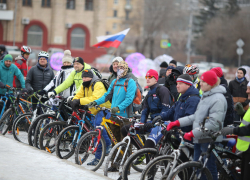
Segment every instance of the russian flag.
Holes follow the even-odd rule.
[[[129,32],[130,28],[129,28],[125,30],[116,34],[112,35],[105,36],[101,36],[97,37],[97,39],[98,43],[94,45],[92,46],[94,47],[104,47],[108,48],[111,47],[118,48],[121,43],[125,37],[128,32]]]

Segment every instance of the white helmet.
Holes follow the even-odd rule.
[[[45,51],[41,51],[38,55],[38,57],[45,57],[49,58],[49,54]]]
[[[24,53],[29,53],[30,54],[32,52],[30,47],[26,46],[22,46],[21,48],[21,52]]]
[[[124,58],[119,57],[115,57],[112,61],[113,64],[116,60],[118,63],[124,60],[122,59]]]

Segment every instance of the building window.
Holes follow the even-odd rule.
[[[117,29],[117,23],[113,23],[113,29]]]
[[[71,33],[71,48],[74,49],[84,49],[85,43],[85,33],[83,29],[81,28],[75,28]]]
[[[6,0],[0,0],[0,3],[2,3],[6,4],[7,3]]]
[[[23,0],[22,2],[23,6],[31,6],[32,4],[32,0]]]
[[[66,7],[66,9],[75,9],[75,0],[67,0]]]
[[[28,38],[27,45],[30,46],[34,46],[41,47],[42,45],[43,32],[41,28],[41,27],[38,26],[38,25],[34,25],[30,27],[28,31]]]
[[[42,7],[51,7],[51,1],[49,0],[42,0]]]
[[[118,0],[114,0],[114,4],[118,4]]]
[[[85,10],[88,10],[93,11],[93,0],[85,0]]]
[[[117,17],[117,10],[114,10],[114,13],[113,17]]]

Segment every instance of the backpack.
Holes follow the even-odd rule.
[[[98,78],[102,79],[102,75],[99,70],[93,67],[91,67],[91,70],[96,74]]]

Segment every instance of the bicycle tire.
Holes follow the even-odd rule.
[[[26,118],[32,119],[32,113],[24,113],[26,114],[19,115],[15,120],[13,123],[13,125],[12,130],[14,139],[18,141],[23,143],[28,144],[28,130],[30,125]],[[22,131],[22,134],[23,135],[20,135],[20,131]],[[23,132],[22,129],[23,128],[24,131]],[[24,133],[27,132],[26,134]],[[29,118],[30,116],[31,118]],[[24,138],[21,138],[22,137]]]
[[[14,109],[12,108],[10,108],[6,110],[2,116],[0,120],[0,130],[3,136],[4,135],[5,135],[12,124],[12,120],[13,120],[14,116]],[[9,118],[13,118],[11,119],[7,119]]]
[[[160,179],[161,179],[163,174],[164,174],[165,166],[162,164],[164,163],[167,164],[169,162],[173,162],[174,160],[174,156],[168,155],[162,155],[164,156],[160,156],[154,159],[148,163],[146,167],[142,172],[140,180],[144,180],[149,176],[155,180]],[[160,164],[160,174],[158,179],[155,175],[157,170],[156,165],[159,164]],[[179,158],[177,161],[177,166],[181,164],[182,164],[182,162]],[[185,178],[182,178],[182,180],[185,180]],[[162,167],[163,165],[164,167],[163,166],[163,170]],[[152,173],[153,171],[153,175]],[[187,173],[186,171],[185,173]],[[163,180],[165,180],[164,178]],[[162,161],[164,162],[161,162]],[[187,177],[187,174],[186,175]]]
[[[90,155],[88,152],[89,144],[90,139],[92,139],[98,136],[99,133],[97,131],[93,131],[91,132],[85,133],[80,139],[76,147],[75,152],[75,163],[79,165],[83,165],[86,162]],[[104,160],[106,151],[106,144],[104,139],[103,136],[102,136],[99,143],[101,143],[102,147],[101,151],[102,150],[100,159],[97,165],[93,167],[94,166],[87,166],[89,165],[83,166],[86,168],[92,171],[96,171],[102,164]],[[84,154],[83,158],[80,157],[80,152],[82,154]],[[94,154],[93,159],[95,156]],[[82,145],[83,143],[83,147]],[[79,159],[80,158],[80,161]],[[92,167],[94,168],[91,168]]]
[[[63,128],[67,127],[67,122],[61,121],[55,121],[57,122],[53,122],[46,125],[41,132],[39,138],[39,146],[41,150],[46,150],[52,153],[55,151],[55,143],[58,137],[59,132],[60,133]],[[51,140],[51,139],[55,138],[54,139],[54,143],[50,144]],[[46,144],[43,143],[46,142]],[[49,139],[46,139],[47,138]],[[47,141],[44,141],[45,140]]]
[[[33,120],[29,128],[28,133],[28,141],[30,146],[33,146],[34,144],[34,140],[35,130],[38,122],[43,118],[47,116],[48,116],[48,114],[44,114],[40,115]],[[57,118],[53,115],[49,115],[51,117],[56,119]]]
[[[197,179],[195,170],[203,168],[203,164],[199,162],[193,161],[188,161],[190,162],[186,162],[176,167],[169,175],[167,179],[168,180],[174,180],[177,175],[178,175],[178,173],[188,169],[189,168],[193,171],[192,174],[192,176],[188,178],[191,180],[192,177],[196,179],[196,177]],[[213,180],[213,179],[212,175],[208,169],[208,168],[205,167],[203,173],[206,177],[207,180]]]
[[[132,166],[131,164],[139,157],[144,154],[144,155],[147,154],[151,154],[150,157],[152,154],[153,158],[157,153],[158,155],[158,151],[156,149],[152,148],[145,148],[138,150],[138,151],[130,156],[125,163],[123,168],[122,175],[122,179],[124,180],[128,180],[128,175],[130,170],[130,166]]]

